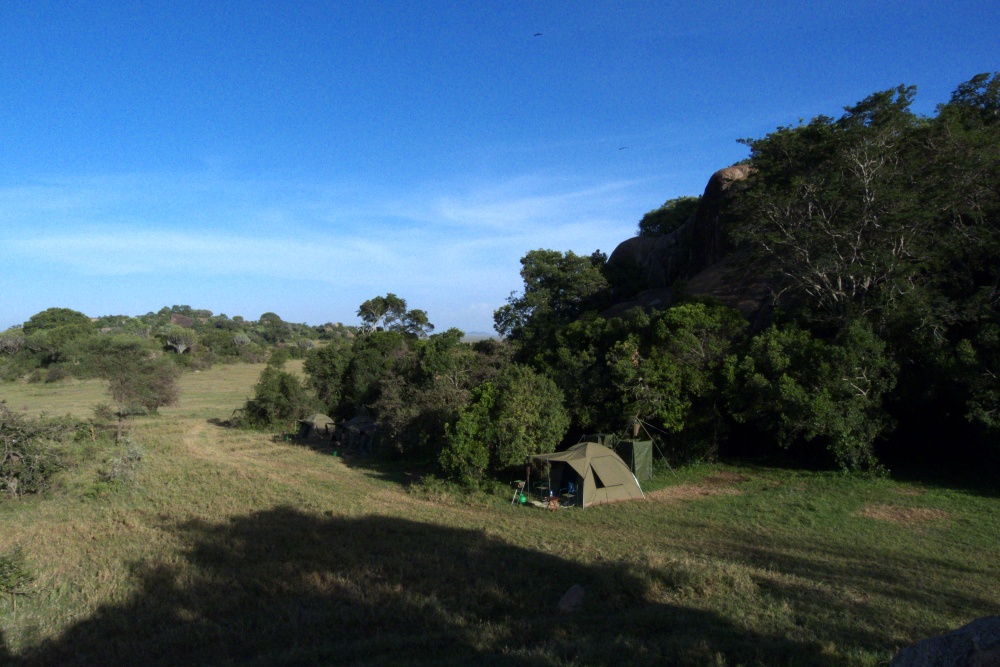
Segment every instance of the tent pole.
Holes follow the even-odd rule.
[[[642,426],[642,430],[644,431],[651,441],[670,471],[674,472],[667,458],[659,447],[656,441],[646,428],[646,424],[637,418],[636,422]]]

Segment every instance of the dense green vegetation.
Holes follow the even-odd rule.
[[[638,231],[639,236],[660,236],[668,234],[674,231],[689,220],[696,214],[701,197],[686,196],[668,200],[661,206],[646,213],[639,222]]]
[[[933,118],[919,117],[910,110],[915,89],[904,87],[874,94],[847,109],[840,119],[821,117],[750,141],[749,177],[735,185],[722,202],[723,239],[741,272],[729,276],[730,281],[762,281],[771,288],[776,308],[766,325],[750,331],[736,314],[710,302],[683,298],[683,285],[676,285],[676,301],[665,310],[604,318],[600,314],[620,292],[633,292],[595,256],[588,261],[571,253],[535,250],[522,259],[525,288],[496,313],[497,329],[514,345],[514,358],[552,378],[567,397],[574,433],[618,429],[635,417],[661,431],[674,458],[705,459],[728,455],[778,457],[813,466],[877,472],[889,467],[947,467],[962,472],[996,470],[1000,395],[1000,110],[1000,77],[982,74],[961,85]],[[642,235],[670,232],[692,215],[698,199],[673,200],[643,218]],[[675,217],[663,227],[651,223],[669,213]],[[962,444],[941,448],[942,439]]]

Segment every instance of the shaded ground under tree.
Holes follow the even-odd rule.
[[[290,507],[240,517],[222,525],[193,521],[163,528],[179,531],[188,545],[182,564],[136,564],[137,592],[124,603],[107,605],[62,634],[14,658],[0,642],[0,654],[17,665],[332,664],[621,664],[708,664],[722,657],[729,663],[831,664],[818,644],[752,633],[711,612],[649,601],[646,594],[658,574],[609,564],[587,566],[510,545],[477,530],[455,529],[385,517],[346,518],[309,516]],[[559,598],[573,583],[585,585],[588,596],[580,613],[560,617],[556,611]]]

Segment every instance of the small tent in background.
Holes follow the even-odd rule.
[[[378,429],[378,424],[368,415],[359,415],[337,426],[332,438],[331,442],[351,452],[355,452],[363,456],[371,456],[377,453],[376,441]]]
[[[600,444],[615,451],[623,460],[638,480],[645,481],[652,478],[653,471],[652,440],[638,440],[639,422],[635,422],[633,430],[633,439],[623,440],[612,434],[591,434],[582,436],[580,442],[591,442]]]
[[[653,440],[620,440],[615,445],[614,450],[626,463],[635,476],[637,480],[643,481],[650,480],[653,475]]]
[[[328,435],[334,422],[331,418],[325,415],[317,413],[306,419],[298,420],[299,426],[297,437],[301,439],[305,439],[311,437],[324,437]]]
[[[637,480],[623,460],[613,451],[598,443],[583,442],[561,452],[530,456],[534,460],[548,462],[552,467],[552,484],[554,489],[570,489],[570,482],[575,487],[574,500],[576,505],[582,507],[626,500],[645,498]]]
[[[615,434],[598,433],[596,434],[588,434],[581,437],[578,443],[583,443],[587,442],[600,444],[610,449],[614,449],[616,438]]]

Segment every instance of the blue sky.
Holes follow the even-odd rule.
[[[4,0],[0,10],[0,330],[56,305],[91,314],[140,314],[178,303],[253,319],[270,310],[295,323],[354,322],[358,304],[391,291],[428,313],[439,329],[492,330],[492,312],[520,287],[519,258],[534,248],[610,252],[633,233],[642,214],[672,197],[700,193],[711,173],[748,155],[737,141],[821,114],[838,116],[845,105],[901,83],[918,86],[916,111],[928,114],[974,73],[999,70],[1000,5],[995,1],[702,2],[353,2],[151,1],[133,3]]]

